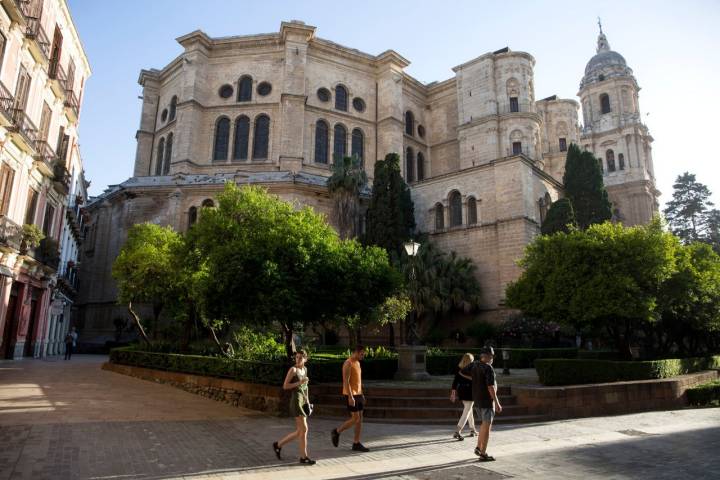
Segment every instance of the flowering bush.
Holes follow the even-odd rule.
[[[554,322],[549,322],[539,319],[518,315],[505,322],[502,327],[502,335],[506,338],[517,341],[528,340],[532,340],[542,338],[549,338],[555,336],[560,330],[560,325]]]

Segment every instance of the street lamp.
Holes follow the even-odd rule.
[[[510,352],[506,349],[502,349],[503,369],[503,375],[510,375],[510,371],[508,366],[507,363],[510,358]]]
[[[410,280],[413,281],[413,286],[411,287],[416,289],[416,285],[414,285],[414,281],[416,279],[415,268],[415,259],[418,253],[421,244],[411,239],[410,241],[404,243],[404,248],[407,254],[410,258],[411,264]],[[411,314],[410,320],[406,330],[406,342],[411,345],[414,345],[419,336],[416,327],[416,308],[414,308]]]

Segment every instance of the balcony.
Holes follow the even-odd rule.
[[[46,66],[48,63],[50,56],[51,43],[44,29],[41,24],[41,20],[38,12],[37,16],[28,16],[27,18],[26,37],[32,41],[29,45],[29,50],[36,61]]]
[[[13,221],[5,215],[0,215],[0,248],[7,247],[19,251],[22,240],[23,232],[22,226]]]
[[[37,129],[24,110],[19,108],[12,108],[11,111],[12,124],[8,129],[13,135],[14,139],[19,146],[28,153],[34,155],[36,154]]]
[[[12,109],[14,105],[14,97],[6,87],[0,81],[0,125],[7,127],[13,124]]]
[[[66,110],[66,114],[68,118],[72,123],[77,122],[79,114],[79,103],[78,99],[76,95],[72,89],[66,89],[66,99],[64,103]]]
[[[78,205],[72,206],[68,205],[66,211],[67,225],[77,243],[81,244],[83,239],[82,236],[82,226],[83,220],[81,211],[81,207]]]
[[[45,237],[37,247],[28,250],[28,256],[54,270],[57,270],[59,266],[60,254],[58,247],[58,241],[50,237]]]
[[[50,145],[45,140],[40,140],[36,142],[36,155],[34,156],[35,164],[42,173],[46,176],[52,178],[54,177],[54,165],[57,159],[57,156]]]
[[[26,18],[32,11],[33,4],[32,0],[1,0],[0,2],[4,8],[11,20],[23,26],[26,26]]]
[[[70,188],[70,174],[64,164],[57,161],[54,165],[53,187],[56,191],[62,195],[68,195]]]
[[[51,88],[56,96],[61,99],[64,98],[67,87],[67,75],[58,58],[53,58],[50,62],[48,75],[51,80]]]
[[[523,145],[519,148],[510,147],[506,148],[506,156],[511,157],[509,156],[523,155],[528,158],[533,158],[530,154],[530,150],[528,146]]]
[[[509,102],[502,104],[498,104],[498,114],[501,115],[517,113],[528,113],[537,114],[535,104],[530,102]]]

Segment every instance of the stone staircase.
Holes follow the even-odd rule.
[[[369,422],[452,425],[457,422],[462,412],[462,402],[451,403],[449,399],[449,388],[428,388],[422,387],[412,388],[376,386],[364,386],[365,402],[364,419]],[[347,417],[348,413],[344,401],[339,384],[312,385],[310,389],[311,399],[315,406],[314,415],[321,417]],[[529,423],[547,420],[546,416],[529,411],[528,407],[519,405],[509,386],[501,386],[498,393],[504,411],[494,419],[496,423]]]

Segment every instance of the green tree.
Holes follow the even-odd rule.
[[[720,210],[716,209],[711,209],[707,215],[707,229],[706,242],[711,245],[711,246],[716,253],[720,254]]]
[[[661,323],[648,331],[646,337],[654,342],[648,346],[662,353],[672,351],[673,344],[682,355],[697,355],[703,344],[706,351],[715,351],[718,347],[718,334],[720,330],[720,258],[709,245],[700,242],[678,248],[675,255],[677,268],[673,275],[662,284],[659,300],[659,307],[661,314]]]
[[[112,274],[117,283],[119,301],[128,304],[128,309],[143,340],[149,344],[149,339],[138,315],[133,308],[133,304],[142,303],[152,304],[155,325],[159,322],[160,313],[166,305],[177,305],[183,286],[183,279],[180,273],[179,264],[180,253],[183,249],[183,238],[169,227],[163,227],[150,223],[136,224],[129,230],[127,239],[112,267]]]
[[[260,187],[239,187],[229,183],[218,197],[218,207],[204,212],[189,234],[189,241],[197,256],[197,268],[193,283],[197,302],[205,320],[217,328],[225,328],[231,325],[266,326],[278,323],[282,329],[287,355],[294,350],[293,331],[315,322],[357,316],[362,318],[394,292],[396,281],[385,252],[378,248],[365,248],[353,240],[343,242],[321,216],[308,207],[300,209],[269,194]]]
[[[441,251],[432,242],[423,242],[415,259],[403,254],[400,260],[399,267],[405,280],[405,291],[410,301],[412,308],[412,313],[420,326],[428,317],[433,317],[437,325],[445,315],[452,311],[459,311],[470,312],[478,307],[481,299],[479,282],[475,276],[475,266],[469,258],[460,257],[454,252],[447,254]]]
[[[328,189],[334,202],[334,215],[340,236],[344,239],[356,237],[359,217],[359,198],[361,190],[367,185],[368,178],[358,156],[347,157],[335,158],[332,167],[332,174],[327,183]]]
[[[402,177],[400,170],[399,157],[395,152],[386,156],[384,160],[380,160],[375,163],[372,194],[367,213],[366,233],[364,243],[382,247],[389,253],[398,255],[402,248],[403,243],[410,238],[415,227],[414,210],[409,188]]]
[[[566,196],[571,202],[579,229],[585,229],[594,224],[602,223],[612,218],[611,205],[603,181],[602,171],[598,160],[589,151],[583,151],[575,144],[571,144],[568,151],[563,181]]]
[[[507,304],[529,315],[571,326],[577,329],[603,327],[617,341],[619,349],[626,357],[630,357],[630,342],[635,330],[645,322],[656,322],[659,315],[657,306],[660,287],[675,271],[675,252],[679,245],[676,237],[664,231],[659,219],[647,226],[626,228],[621,225],[609,223],[591,226],[585,231],[574,231],[547,236],[538,236],[526,249],[521,265],[525,269],[519,279],[508,286],[506,292]]]
[[[711,193],[707,186],[696,181],[696,175],[686,172],[677,178],[673,186],[673,198],[667,203],[664,213],[672,232],[684,242],[701,241],[707,238],[708,216],[713,203],[709,201]]]
[[[542,234],[547,235],[559,232],[568,233],[571,227],[576,225],[575,217],[572,204],[568,198],[562,198],[552,203],[546,217],[542,223],[541,230]]]

